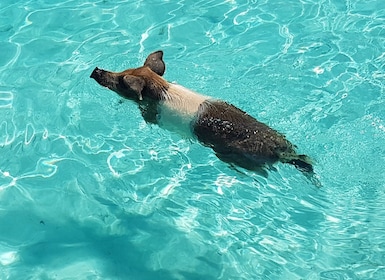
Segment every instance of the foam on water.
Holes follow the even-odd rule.
[[[0,279],[383,279],[385,275],[385,243],[383,239],[385,207],[385,110],[384,86],[385,70],[385,4],[383,0],[359,1],[178,1],[17,1],[3,0],[0,5]],[[287,135],[300,151],[313,157],[323,188],[317,189],[292,167],[281,164],[265,178],[251,172],[239,172],[217,159],[210,149],[155,126],[145,123],[135,105],[98,86],[89,76],[95,66],[117,71],[141,65],[148,54],[159,48],[165,51],[166,78],[203,94],[229,101]]]

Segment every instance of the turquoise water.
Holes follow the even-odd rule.
[[[0,8],[0,279],[385,279],[385,94],[385,1],[341,1],[280,0],[260,1],[71,1],[29,1],[1,0]],[[159,49],[165,50],[166,78],[202,93],[229,101],[282,132],[305,153],[313,157],[323,188],[317,189],[291,166],[280,164],[265,178],[251,172],[240,173],[217,159],[211,150],[176,134],[145,123],[135,105],[96,84],[89,76],[95,66],[117,71],[141,65],[148,54]]]

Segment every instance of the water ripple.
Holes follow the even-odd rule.
[[[114,1],[15,2],[4,0],[0,12],[0,37],[2,42],[0,64],[0,219],[3,227],[0,233],[0,264],[6,278],[69,278],[228,279],[381,279],[385,276],[383,206],[385,202],[383,163],[385,133],[384,96],[384,9],[381,1],[317,2],[306,0],[287,2],[281,1]],[[88,75],[95,66],[119,70],[142,64],[149,51],[164,48],[167,67],[166,78],[208,95],[229,101],[282,132],[304,152],[315,158],[315,169],[325,187],[317,189],[292,167],[280,164],[265,178],[252,173],[233,170],[217,159],[210,149],[145,123],[135,105],[94,84]]]

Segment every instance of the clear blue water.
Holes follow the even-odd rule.
[[[0,279],[385,279],[385,1],[334,0],[206,1],[29,1],[1,0],[0,8]],[[96,84],[89,76],[95,66],[117,71],[141,65],[148,54],[159,49],[164,50],[167,68],[165,77],[201,93],[229,101],[282,132],[305,153],[313,157],[323,188],[317,189],[291,166],[280,164],[266,179],[250,172],[242,174],[217,159],[210,149],[173,133],[145,123],[135,105]]]

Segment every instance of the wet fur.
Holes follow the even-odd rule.
[[[112,72],[95,68],[91,75],[100,85],[107,87],[125,98],[133,100],[138,104],[143,117],[147,122],[172,126],[185,126],[201,143],[212,148],[220,159],[226,162],[237,165],[250,170],[257,170],[263,167],[270,166],[278,161],[291,164],[304,173],[309,177],[314,175],[312,163],[309,157],[297,154],[295,146],[287,140],[285,136],[232,105],[220,100],[214,100],[178,85],[167,82],[162,76],[165,71],[162,51],[158,51],[149,55],[142,67],[126,70],[122,72]]]

